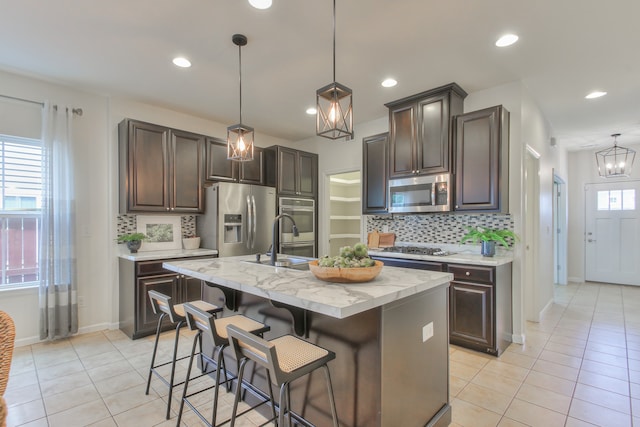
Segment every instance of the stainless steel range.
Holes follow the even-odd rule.
[[[439,256],[443,256],[452,255],[453,253],[434,247],[403,246],[394,246],[390,247],[381,248],[382,252],[387,252],[409,254],[422,255]]]

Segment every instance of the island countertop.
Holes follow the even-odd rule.
[[[453,275],[449,273],[436,272],[385,266],[374,280],[364,283],[345,284],[324,282],[314,276],[311,272],[285,268],[280,268],[248,262],[254,260],[254,255],[245,256],[168,262],[163,263],[164,268],[222,286],[293,306],[341,319],[447,284],[453,279]]]

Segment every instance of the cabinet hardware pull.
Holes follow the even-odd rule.
[[[167,207],[166,210],[169,211],[170,209],[171,208]]]
[[[470,272],[468,271],[466,272],[465,273],[466,276],[470,276]]]

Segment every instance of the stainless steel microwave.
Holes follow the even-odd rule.
[[[389,208],[389,213],[412,213],[435,212],[445,212],[451,210],[451,174],[440,174],[390,180],[388,192]]]

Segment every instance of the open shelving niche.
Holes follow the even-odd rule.
[[[334,175],[330,176],[330,224],[329,243],[330,255],[338,255],[340,247],[347,246],[352,246],[361,240],[361,188],[360,171],[352,172]]]

